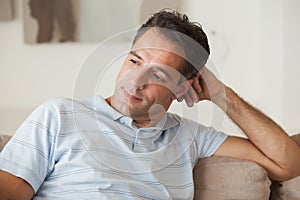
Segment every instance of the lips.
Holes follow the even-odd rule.
[[[123,90],[124,94],[126,98],[130,101],[142,101],[142,99],[136,96],[129,93],[124,89]]]

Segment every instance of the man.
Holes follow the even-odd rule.
[[[259,163],[268,171],[270,177],[275,180],[286,180],[299,175],[300,149],[277,124],[241,99],[234,91],[220,81],[204,66],[209,54],[209,48],[206,36],[199,25],[189,22],[187,17],[176,12],[164,10],[153,15],[139,30],[117,78],[114,94],[106,99],[99,97],[82,101],[74,101],[66,99],[56,99],[47,102],[34,111],[31,115],[21,126],[0,156],[0,194],[3,199],[72,199],[192,199],[194,190],[192,170],[199,158],[207,157],[215,155],[246,159]],[[189,107],[202,100],[210,100],[224,110],[245,133],[250,140],[225,135],[211,128],[166,112],[174,100],[185,100]]]

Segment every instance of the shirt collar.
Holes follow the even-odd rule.
[[[96,112],[100,112],[106,115],[111,118],[115,121],[119,121],[126,124],[126,125],[130,127],[134,127],[132,118],[130,118],[124,115],[116,110],[107,103],[105,99],[101,96],[96,96],[93,98],[93,102],[89,102],[89,107],[93,106],[92,107]],[[139,128],[142,129],[148,132],[155,130],[166,130],[171,128],[174,127],[180,123],[175,119],[171,117],[169,113],[166,113],[162,119],[159,123],[152,127],[143,128]]]

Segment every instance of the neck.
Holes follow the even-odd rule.
[[[130,114],[129,116],[125,113],[123,113],[120,111],[114,106],[113,107],[112,98],[113,98],[112,96],[105,99],[108,104],[112,107],[126,116],[127,116],[133,119],[133,124],[138,127],[141,128],[151,127],[156,125],[157,124],[162,120],[166,113],[164,108],[161,106],[157,104],[151,107],[147,114],[142,115],[138,116],[139,115]]]
[[[134,120],[133,118],[133,123],[136,127],[141,128],[145,128],[154,126],[156,123],[152,123],[154,122],[150,120]]]

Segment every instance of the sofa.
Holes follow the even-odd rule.
[[[194,169],[195,197],[194,199],[209,200],[231,200],[235,199],[246,200],[300,200],[300,176],[285,182],[273,182],[268,178],[267,173],[261,166],[253,162],[243,160],[224,157],[213,156],[213,157],[201,159],[199,161]],[[0,133],[0,152],[12,136],[2,135]],[[300,147],[300,134],[292,136],[292,137]]]

